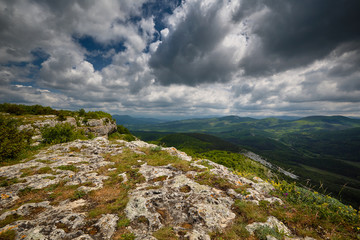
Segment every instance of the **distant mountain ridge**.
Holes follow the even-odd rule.
[[[126,126],[130,125],[147,124],[155,124],[164,122],[166,121],[158,119],[152,118],[138,118],[132,117],[128,115],[115,115],[111,116],[116,120],[117,124]]]
[[[287,120],[276,118],[271,118],[257,119],[248,117],[230,116],[224,116],[226,117],[212,118],[190,119],[174,121],[161,122],[153,120],[145,121],[144,119],[132,118],[127,121],[123,120],[123,122],[129,126],[131,130],[142,131],[148,131],[181,132],[223,132],[244,129],[255,129],[264,130],[270,127],[276,129],[275,133],[290,129],[292,131],[300,132],[306,130],[340,130],[355,127],[360,127],[360,119],[354,119],[342,116],[311,116],[293,120]],[[116,120],[116,115],[113,116]]]

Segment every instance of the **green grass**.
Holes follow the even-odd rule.
[[[77,167],[73,165],[63,165],[56,167],[61,170],[65,170],[63,171],[67,170],[75,172],[78,172],[79,171]]]
[[[130,141],[134,141],[135,139],[135,137],[131,134],[121,134],[118,132],[116,132],[109,135],[109,140],[124,140],[130,142]]]
[[[19,215],[15,214],[13,214],[6,217],[6,218],[0,221],[0,228],[4,228],[3,227],[16,221],[19,220],[23,219],[23,217]]]
[[[5,230],[0,232],[0,240],[15,240],[16,238],[16,231],[11,229],[9,230]]]
[[[280,233],[277,229],[272,228],[268,226],[261,226],[255,230],[255,236],[260,240],[267,240],[267,236],[269,235],[275,237],[277,239],[283,239],[284,235]]]
[[[71,200],[77,200],[82,198],[88,194],[84,191],[78,190],[76,190],[71,198]]]
[[[233,189],[237,187],[231,183],[227,180],[216,175],[211,173],[210,171],[204,171],[206,172],[199,173],[199,174],[195,176],[195,181],[199,183],[199,184],[211,186],[225,191],[226,193],[226,190],[231,188]]]
[[[37,167],[29,167],[31,168],[27,168],[21,169],[22,175],[19,177],[24,177],[31,176],[37,174],[55,174],[55,172],[49,167],[44,167],[37,169],[35,168]]]
[[[124,216],[120,217],[117,223],[118,228],[122,228],[126,227],[130,225],[130,220],[128,219]]]
[[[23,182],[17,178],[8,179],[5,177],[0,177],[0,187],[5,187],[21,182]]]
[[[259,222],[265,222],[267,219],[268,215],[266,211],[260,206],[254,203],[240,200],[236,200],[234,204],[233,209],[238,215],[242,222],[246,223]]]
[[[175,236],[175,233],[172,227],[168,226],[160,229],[153,233],[153,235],[156,239],[161,240],[175,240],[179,239]]]
[[[132,233],[125,233],[121,235],[119,239],[122,240],[135,240],[136,238],[134,234]]]
[[[229,168],[234,170],[239,173],[244,173],[247,177],[253,176],[257,176],[264,179],[268,179],[270,175],[269,169],[260,164],[255,162],[241,154],[223,151],[214,150],[203,153],[199,154],[195,154],[196,157],[208,159],[214,162],[225,166]]]
[[[323,239],[327,237],[331,239],[358,239],[360,232],[360,212],[348,205],[342,203],[336,199],[295,185],[284,182],[273,183],[276,189],[273,194],[281,198],[285,204],[284,206],[274,206],[270,208],[265,208],[269,213],[285,223],[291,228],[295,230],[298,235],[303,236],[310,236],[319,239]],[[317,230],[319,225],[323,229],[322,233]]]

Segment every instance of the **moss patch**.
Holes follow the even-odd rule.
[[[58,166],[57,169],[64,170],[64,171],[67,170],[75,172],[78,172],[79,171],[77,167],[73,165],[60,165],[62,166]]]
[[[178,236],[177,238],[175,232],[172,227],[168,226],[169,227],[164,227],[153,233],[153,236],[159,240],[178,240]]]

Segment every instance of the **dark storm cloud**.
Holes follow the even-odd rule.
[[[330,69],[328,73],[329,78],[330,77],[340,77],[338,78],[346,77],[352,75],[355,71],[360,72],[360,41],[357,43],[352,43],[341,47],[337,50],[333,52],[335,57],[340,57],[340,58],[337,62],[337,64]],[[344,52],[346,53],[346,57],[341,58],[341,56]]]
[[[256,22],[253,27],[253,33],[260,38],[260,46],[257,48],[241,61],[240,66],[244,68],[247,75],[265,75],[309,64],[316,60],[324,58],[334,50],[343,44],[347,44],[348,46],[359,47],[360,37],[360,30],[359,26],[360,18],[360,1],[356,0],[339,0],[335,1],[321,0],[314,1],[312,0],[290,0],[286,1],[270,0],[256,1],[246,0],[240,7],[238,12],[234,16],[234,20],[242,20],[252,13],[251,9],[268,8],[267,13]]]
[[[243,0],[237,8],[227,12],[233,16],[228,19],[221,18],[219,13],[227,7],[230,2],[214,1],[209,6],[203,7],[201,1],[189,1],[186,7],[187,12],[183,20],[174,29],[170,29],[169,38],[165,38],[151,58],[149,62],[159,82],[165,86],[174,83],[194,86],[202,83],[221,82],[230,81],[234,72],[243,70],[243,75],[259,77],[270,75],[287,70],[308,65],[317,60],[326,58],[330,53],[336,49],[342,54],[350,48],[359,48],[360,38],[360,30],[358,26],[360,19],[360,0],[341,0],[337,1],[319,0],[290,0],[286,1],[272,0]],[[234,50],[223,46],[222,42],[231,29],[237,28],[242,22],[247,28],[241,33],[248,38],[249,46],[241,60],[234,61]],[[347,48],[341,48],[344,44]]]
[[[166,85],[174,83],[178,84],[195,85],[206,82],[224,82],[230,80],[229,76],[235,67],[230,57],[232,49],[217,49],[218,45],[224,38],[229,31],[229,27],[221,21],[219,14],[220,8],[224,6],[218,1],[210,6],[206,11],[201,12],[201,1],[189,4],[188,11],[184,20],[173,31],[168,38],[164,40],[157,50],[152,56],[149,63],[154,70],[157,79],[161,84]]]

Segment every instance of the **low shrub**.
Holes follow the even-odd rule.
[[[82,198],[88,194],[84,191],[80,190],[76,190],[71,198],[73,200],[77,200]]]
[[[81,111],[81,115],[82,113],[84,117],[88,119],[96,119],[107,118],[112,120],[112,118],[111,114],[101,111],[90,111],[86,113],[86,112]]]
[[[116,132],[109,135],[109,137],[110,140],[124,140],[129,142],[132,141],[136,140],[136,139],[133,135],[129,134],[121,134],[118,132]]]
[[[72,141],[76,139],[84,139],[85,137],[84,132],[79,130],[77,131],[76,132],[75,128],[68,123],[63,123],[65,124],[57,124],[56,126],[52,127],[46,127],[41,130],[42,136],[43,138],[43,142],[49,144],[55,144],[67,142]]]
[[[255,235],[258,239],[263,240],[267,240],[269,235],[275,237],[277,239],[283,239],[283,234],[282,234],[276,229],[272,228],[268,226],[261,226],[255,230]]]
[[[117,125],[117,132],[119,132],[121,134],[131,134],[129,130],[125,127],[122,125]]]
[[[65,114],[62,112],[61,111],[58,115],[57,120],[60,121],[65,121],[67,119]]]

